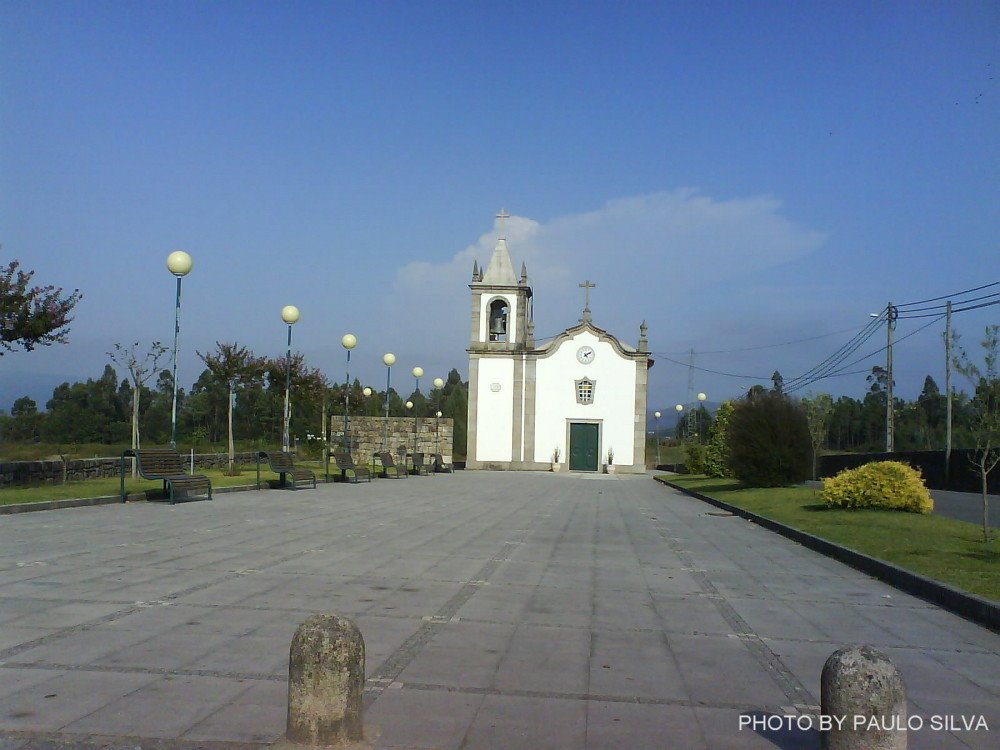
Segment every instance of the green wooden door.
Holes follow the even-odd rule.
[[[598,471],[599,424],[586,423],[570,423],[569,469],[579,471]]]

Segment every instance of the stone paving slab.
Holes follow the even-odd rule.
[[[35,748],[199,748],[225,750],[267,747],[285,731],[288,650],[295,627],[313,612],[334,612],[356,620],[367,642],[366,727],[372,748],[781,748],[818,748],[816,732],[739,729],[741,719],[808,715],[818,710],[820,669],[831,652],[853,641],[875,644],[896,662],[908,687],[911,715],[984,716],[991,731],[911,731],[910,748],[994,748],[1000,744],[1000,636],[738,518],[712,515],[713,508],[642,476],[461,472],[453,475],[289,492],[259,491],[220,494],[211,502],[93,506],[0,517],[0,750]]]

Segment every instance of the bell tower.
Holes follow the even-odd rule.
[[[531,346],[532,290],[528,283],[526,267],[522,262],[520,277],[515,276],[504,234],[504,220],[510,216],[502,209],[497,215],[499,236],[488,265],[482,271],[475,261],[470,286],[472,294],[470,340],[469,352],[522,352]]]

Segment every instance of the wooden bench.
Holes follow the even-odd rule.
[[[290,486],[293,490],[298,489],[299,482],[311,482],[312,488],[316,488],[316,480],[315,473],[308,469],[294,466],[292,455],[288,452],[278,451],[258,451],[257,456],[257,487],[260,488],[260,474],[261,460],[265,458],[272,472],[279,473],[280,487],[286,486],[286,475],[290,475],[292,479]]]
[[[412,453],[412,475],[429,476],[429,467],[424,462],[424,453]]]
[[[341,473],[342,481],[356,483],[363,479],[371,482],[372,476],[371,472],[367,467],[361,466],[356,466],[350,453],[346,452],[334,452],[334,456],[336,464]]]
[[[406,476],[405,468],[402,472],[396,464],[390,452],[379,452],[378,455],[382,464],[382,471],[381,476],[388,478],[402,478]]]
[[[453,464],[446,464],[443,460],[442,454],[436,452],[433,456],[432,466],[435,473],[453,473]]]
[[[186,474],[180,455],[174,449],[128,449],[122,452],[120,479],[121,502],[126,502],[125,477],[127,458],[134,458],[140,477],[149,480],[163,480],[163,492],[168,494],[170,503],[174,504],[179,496],[187,496],[207,493],[207,499],[212,500],[212,488],[210,479],[205,475]]]

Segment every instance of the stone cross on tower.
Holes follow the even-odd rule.
[[[583,315],[580,321],[583,322],[591,322],[591,312],[589,308],[589,290],[597,287],[596,283],[593,283],[588,280],[584,280],[586,281],[578,285],[585,290],[585,305],[583,311]]]
[[[496,216],[498,223],[498,239],[506,239],[504,233],[504,223],[506,219],[510,218],[510,214],[505,211],[502,207],[500,211]]]

